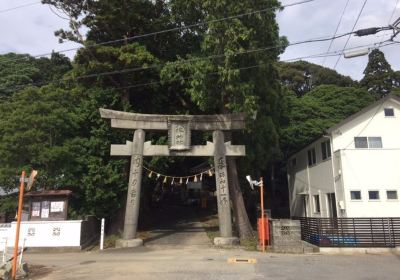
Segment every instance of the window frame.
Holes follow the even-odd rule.
[[[326,160],[330,159],[332,155],[331,154],[331,146],[330,139],[327,140],[322,142],[321,143],[321,156],[322,160]]]
[[[381,149],[383,148],[382,137],[378,136],[370,136],[372,137],[367,137],[368,147],[368,149]],[[370,143],[370,139],[373,139],[371,138],[379,139],[380,141],[380,147],[371,147]]]
[[[308,166],[312,166],[316,165],[317,161],[316,160],[316,154],[315,147],[311,148],[307,151],[308,162]]]
[[[368,200],[371,201],[379,201],[381,200],[380,191],[378,190],[368,190]],[[370,197],[370,193],[373,192],[377,192],[378,196],[378,198],[376,199],[373,198],[372,200]]]
[[[386,200],[389,201],[398,201],[398,191],[394,189],[387,189],[386,192]],[[388,196],[388,192],[395,192],[396,194],[396,198],[389,198]]]
[[[350,200],[353,201],[362,201],[362,194],[361,190],[350,190]],[[360,194],[360,198],[359,199],[355,198],[352,197],[352,193],[354,192],[358,192]]]
[[[395,112],[393,107],[388,107],[384,108],[384,116],[390,118],[394,118],[395,116]],[[392,115],[387,115],[387,111],[390,110],[392,113]]]
[[[355,138],[354,136],[354,140],[355,148],[358,149],[368,149],[368,137],[360,136],[356,136]],[[357,147],[357,139],[363,139],[361,138],[365,138],[366,142],[366,147]]]
[[[320,214],[321,212],[321,208],[320,197],[318,193],[317,195],[313,195],[313,199],[314,209],[313,209],[315,214]]]
[[[355,149],[381,149],[383,148],[383,144],[382,137],[380,136],[355,136],[354,139],[354,145]],[[357,139],[366,139],[366,147],[357,147]],[[376,147],[371,147],[371,145],[372,139],[377,140],[379,139],[380,141],[380,146]]]

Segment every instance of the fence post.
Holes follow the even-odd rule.
[[[318,246],[322,245],[321,244],[321,218],[317,218],[318,224],[317,222],[318,230],[317,228],[318,238]]]
[[[375,244],[374,239],[374,235],[372,223],[372,218],[368,219],[370,220],[370,228],[371,232],[372,244]]]
[[[391,247],[395,247],[393,245],[392,236],[393,232],[392,229],[393,227],[391,225],[391,219],[389,218],[387,218],[387,222],[389,234],[389,242]]]
[[[105,224],[105,220],[103,217],[101,220],[101,227],[100,242],[100,250],[103,250],[104,248],[104,232]]]
[[[352,218],[353,231],[354,239],[354,246],[357,247],[358,239],[358,237],[356,231],[355,224],[355,220],[356,219]]]

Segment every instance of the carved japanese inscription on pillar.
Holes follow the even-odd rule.
[[[131,171],[131,175],[130,175],[132,179],[131,184],[129,191],[130,202],[133,206],[135,203],[138,191],[137,189],[138,187],[138,180],[137,175],[142,172],[141,168],[142,164],[142,156],[140,155],[133,155],[132,160]]]
[[[172,150],[190,150],[191,138],[190,125],[189,121],[185,120],[172,119],[168,119],[168,135],[169,149]]]
[[[219,204],[224,207],[228,205],[229,203],[227,183],[226,168],[226,162],[225,157],[221,156],[222,157],[218,157],[217,162],[216,172],[218,175],[217,177],[219,189],[218,188],[219,194]]]

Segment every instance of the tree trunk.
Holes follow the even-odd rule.
[[[247,239],[254,238],[254,233],[250,222],[247,213],[245,206],[241,189],[239,184],[239,180],[237,170],[236,160],[232,157],[227,157],[227,167],[228,173],[229,191],[233,206],[233,212],[235,220],[235,224],[240,238],[242,240]]]
[[[239,183],[236,160],[234,157],[227,157],[227,166],[229,189],[230,197],[232,202],[234,219],[235,219],[235,225],[240,239],[243,240],[247,239],[254,238],[254,233],[246,210],[242,193]],[[225,132],[225,141],[232,141],[232,132]]]

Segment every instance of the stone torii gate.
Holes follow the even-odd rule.
[[[244,115],[159,115],[131,113],[104,109],[100,109],[101,118],[111,119],[111,127],[116,128],[134,130],[133,142],[127,141],[125,145],[111,145],[111,156],[131,156],[131,162],[124,225],[123,238],[117,242],[117,247],[135,247],[143,244],[142,240],[136,238],[138,221],[141,187],[143,156],[214,156],[214,161],[217,191],[218,211],[220,235],[213,240],[215,245],[230,245],[238,242],[238,238],[232,236],[232,225],[227,171],[226,156],[245,156],[245,146],[237,145],[231,145],[231,142],[225,142],[223,131],[238,130],[244,129],[245,123]],[[168,145],[152,145],[150,141],[145,142],[145,130],[168,130]],[[191,130],[213,131],[213,142],[208,142],[204,145],[191,146]]]

